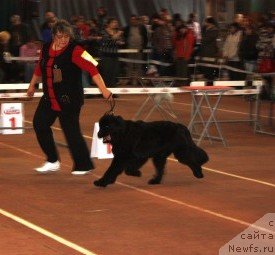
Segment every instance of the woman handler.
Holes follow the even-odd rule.
[[[107,89],[103,80],[96,67],[97,63],[86,51],[73,42],[73,32],[72,28],[68,22],[64,20],[60,20],[54,26],[52,30],[53,36],[53,41],[44,45],[41,51],[40,59],[37,65],[30,83],[27,93],[28,97],[33,97],[35,90],[35,84],[39,82],[42,77],[43,89],[43,95],[36,110],[33,121],[34,129],[39,143],[46,156],[46,162],[40,167],[35,170],[39,172],[44,173],[60,170],[60,165],[59,158],[53,137],[51,126],[58,117],[65,136],[74,164],[72,170],[72,174],[77,175],[82,175],[86,174],[94,168],[94,166],[90,158],[88,149],[80,129],[79,117],[81,108],[84,102],[84,95],[81,80],[81,74],[82,70],[89,72],[94,82],[102,93],[105,99],[113,100],[111,92]]]

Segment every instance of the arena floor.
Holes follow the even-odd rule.
[[[209,255],[218,254],[220,248],[241,232],[267,213],[275,213],[275,163],[274,159],[275,143],[274,137],[262,134],[254,134],[252,126],[247,123],[222,123],[221,128],[229,146],[225,147],[219,142],[204,141],[201,145],[209,154],[210,160],[203,168],[205,178],[199,180],[194,178],[190,170],[177,162],[171,157],[168,162],[166,174],[161,185],[149,186],[147,182],[154,172],[151,161],[142,168],[143,176],[139,178],[121,175],[116,183],[105,188],[93,187],[93,181],[103,174],[110,163],[110,159],[95,160],[96,168],[91,175],[79,177],[71,176],[70,171],[72,163],[67,148],[58,146],[62,162],[62,171],[47,175],[38,174],[32,169],[42,163],[44,158],[38,146],[33,130],[29,129],[22,135],[0,135],[0,185],[1,189],[0,198],[0,255],[62,255],[87,254],[110,255],[158,255],[162,254],[177,255]],[[91,147],[93,124],[110,108],[102,98],[87,99],[81,115],[81,126],[87,142]],[[247,118],[248,104],[242,96],[222,97],[217,114],[218,120],[240,119]],[[141,95],[121,95],[116,101],[115,113],[121,115],[126,119],[131,119],[145,98]],[[190,94],[180,94],[175,96],[173,106],[179,117],[180,122],[187,124],[190,118]],[[26,126],[31,126],[32,118],[38,99],[24,102]],[[57,141],[64,144],[64,138],[57,122],[54,127],[54,134]],[[268,123],[268,105],[263,103],[261,113],[263,126]],[[154,112],[150,120],[162,119],[158,112]]]

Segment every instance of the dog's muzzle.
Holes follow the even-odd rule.
[[[103,138],[103,143],[110,143],[111,141],[111,136],[109,135],[104,137]]]

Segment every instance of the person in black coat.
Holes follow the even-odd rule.
[[[239,56],[243,62],[245,69],[250,72],[255,72],[257,68],[258,50],[256,46],[259,39],[259,37],[254,31],[252,26],[247,26],[244,31],[244,35],[241,41],[239,48]]]
[[[219,29],[218,29],[216,20],[212,17],[208,17],[205,19],[205,23],[202,32],[201,46],[199,54],[201,58],[217,58],[219,53],[219,49],[217,44],[217,40],[219,35]],[[216,77],[217,70],[215,68],[209,67],[200,67],[200,69],[204,75],[207,80],[213,81]]]

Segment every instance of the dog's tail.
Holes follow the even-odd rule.
[[[202,165],[209,161],[209,159],[208,155],[203,149],[196,145],[191,136],[190,132],[187,127],[183,126],[181,126],[181,130],[180,135],[184,140],[186,144],[185,144],[188,148],[188,153],[195,161],[201,165]]]

